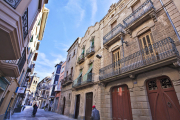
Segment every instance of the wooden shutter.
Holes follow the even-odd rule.
[[[119,62],[118,62],[120,59],[120,49],[119,49],[113,52],[113,61],[115,70],[117,70],[120,66]]]

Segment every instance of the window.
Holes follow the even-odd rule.
[[[83,46],[81,55],[84,55],[85,53],[85,46],[84,48]]]
[[[93,39],[91,41],[91,47],[94,47],[94,36]]]
[[[120,60],[120,49],[119,49],[113,52],[113,61],[115,70],[119,68],[120,64],[118,61]]]
[[[64,72],[64,65],[61,70],[61,73]]]
[[[71,95],[69,92],[69,100]]]
[[[117,25],[117,21],[114,21],[111,25],[111,29],[112,29]]]
[[[135,11],[141,4],[140,0],[136,0],[138,1],[132,6],[132,11]]]
[[[70,61],[71,55],[69,55],[68,61]]]
[[[140,36],[139,39],[140,43],[142,48],[146,50],[145,51],[144,57],[146,57],[148,55],[153,53],[152,44],[153,43],[152,40],[152,35],[150,31]]]
[[[75,54],[75,49],[73,55],[74,57]]]
[[[73,73],[73,66],[71,69],[71,77]]]
[[[33,42],[33,34],[30,40],[30,42]]]

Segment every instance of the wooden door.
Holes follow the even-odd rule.
[[[86,96],[86,105],[85,116],[85,120],[91,120],[92,104],[93,102],[93,93],[87,93]]]
[[[62,115],[64,115],[65,107],[65,101],[66,101],[64,96],[63,101],[63,106]]]
[[[120,49],[119,49],[113,52],[113,59],[114,67],[114,71],[118,71],[120,68],[120,62],[118,62],[120,59]]]
[[[80,95],[77,95],[76,98],[76,104],[75,115],[75,119],[77,119],[79,114],[80,101]]]
[[[160,77],[158,78],[152,79],[147,82],[147,89],[148,95],[151,111],[152,116],[153,120],[180,120],[180,107],[178,99],[172,83],[170,79],[167,77]]]
[[[132,113],[131,109],[130,96],[129,91],[127,85],[125,85],[118,87],[114,87],[112,90],[112,112],[113,120],[132,120]]]

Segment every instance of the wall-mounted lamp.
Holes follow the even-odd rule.
[[[102,56],[98,54],[95,56],[100,59],[101,59]]]

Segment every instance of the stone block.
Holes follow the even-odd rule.
[[[148,101],[148,100],[147,96],[136,96],[134,97],[130,97],[131,102],[144,102]]]
[[[132,113],[133,115],[142,116],[150,116],[151,114],[150,113],[150,109],[132,109]]]
[[[149,109],[149,103],[147,102],[131,102],[131,105],[132,109]]]

